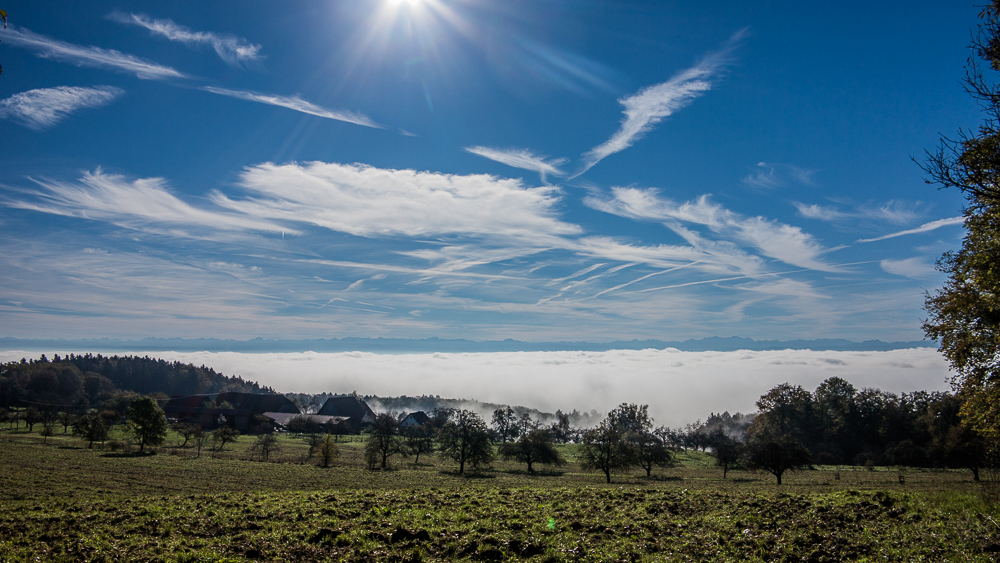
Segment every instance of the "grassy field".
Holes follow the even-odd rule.
[[[282,451],[268,462],[248,460],[247,448],[253,439],[245,436],[219,453],[176,447],[176,438],[154,455],[126,456],[103,449],[87,449],[84,443],[60,434],[45,439],[22,430],[0,432],[0,561],[509,561],[993,561],[1000,557],[1000,509],[983,503],[969,471],[830,468],[789,474],[780,488],[768,474],[731,471],[727,480],[701,452],[683,452],[678,467],[658,470],[650,480],[640,473],[616,476],[614,484],[606,485],[602,474],[580,472],[573,460],[575,446],[563,446],[569,465],[528,475],[523,466],[499,461],[488,471],[458,475],[450,462],[422,455],[419,465],[397,457],[391,471],[365,470],[359,442],[342,443],[335,466],[323,469],[307,458],[303,441],[282,435]]]

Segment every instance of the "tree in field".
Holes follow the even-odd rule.
[[[44,421],[44,416],[42,411],[33,406],[26,409],[23,414],[23,419],[27,425],[29,432],[33,432],[34,425]]]
[[[392,456],[403,453],[403,443],[399,432],[397,418],[390,413],[380,413],[376,417],[366,441],[365,450],[366,461],[369,469],[375,469],[377,465],[382,469],[387,469],[388,461]]]
[[[43,425],[40,435],[43,436],[43,444],[47,442],[47,438],[55,434],[54,425],[46,421]]]
[[[782,476],[786,471],[796,469],[806,465],[810,462],[811,456],[808,450],[799,442],[790,436],[779,436],[766,431],[762,431],[750,437],[746,445],[745,464],[752,469],[760,469],[770,472],[776,477],[778,486],[782,484]]]
[[[221,451],[228,442],[235,442],[240,433],[233,428],[228,426],[222,426],[211,432],[211,441],[212,449],[217,452]]]
[[[58,422],[63,426],[63,432],[65,435],[68,431],[68,428],[74,424],[76,417],[73,413],[69,412],[60,412],[57,417]]]
[[[197,434],[201,434],[202,428],[200,424],[194,423],[195,424],[178,422],[171,425],[171,429],[180,435],[184,440],[180,447],[185,447],[192,437],[193,437]]]
[[[635,451],[635,463],[646,472],[647,477],[651,477],[651,471],[656,467],[672,467],[674,463],[674,457],[672,452],[661,434],[647,429],[646,431],[634,435],[630,438]]]
[[[142,453],[146,445],[154,446],[162,444],[167,435],[168,423],[164,412],[155,399],[148,397],[141,397],[132,401],[127,410],[127,415],[132,431],[139,442],[140,448],[138,452]]]
[[[419,463],[419,458],[421,454],[431,455],[436,451],[432,428],[426,427],[415,427],[402,430],[402,434],[404,442],[404,452],[415,456],[414,463]]]
[[[976,132],[960,131],[955,139],[943,139],[936,152],[930,152],[923,166],[931,182],[945,188],[958,188],[968,199],[964,213],[966,234],[960,250],[943,254],[937,268],[949,277],[942,289],[926,297],[925,308],[930,315],[922,327],[929,338],[940,340],[940,350],[949,361],[954,372],[953,384],[965,400],[962,410],[964,420],[988,442],[994,450],[1000,451],[1000,270],[997,266],[1000,261],[1000,86],[995,79],[995,72],[1000,70],[1000,0],[994,0],[985,6],[980,15],[982,22],[972,44],[975,53],[966,66],[965,89],[979,102],[985,113],[984,119]]]
[[[615,472],[624,472],[636,466],[642,466],[650,476],[653,466],[668,466],[672,461],[672,455],[664,440],[666,429],[662,429],[665,434],[657,435],[653,430],[653,423],[648,414],[648,405],[641,405],[624,403],[615,409],[596,427],[583,433],[580,459],[583,470],[599,470],[605,474],[607,482],[611,483],[611,474]]]
[[[579,456],[581,468],[586,471],[600,471],[605,474],[607,483],[611,483],[611,473],[616,472],[623,472],[633,467],[635,463],[633,451],[628,442],[623,429],[616,426],[610,419],[606,418],[596,427],[583,432],[582,443]]]
[[[327,433],[319,448],[319,454],[322,466],[322,467],[326,468],[330,466],[339,454],[339,450],[333,436]]]
[[[452,418],[456,411],[456,409],[448,407],[437,407],[431,412],[430,417],[431,421],[430,424],[433,428],[438,429],[444,426],[445,423]]]
[[[549,429],[557,443],[569,443],[574,437],[575,433],[570,424],[570,419],[568,415],[558,410],[556,412],[557,421],[552,423],[551,424]]]
[[[439,429],[437,433],[438,448],[441,453],[459,464],[459,473],[463,474],[466,463],[477,469],[488,464],[493,460],[494,454],[493,447],[490,440],[490,433],[485,421],[474,412],[469,410],[461,409],[453,412],[451,417]]]
[[[729,470],[738,468],[742,466],[741,462],[744,455],[744,448],[742,443],[729,436],[720,430],[719,432],[715,432],[710,435],[711,445],[715,459],[715,465],[723,469],[725,480]]]
[[[260,459],[262,461],[267,462],[271,456],[279,452],[281,447],[276,435],[273,433],[266,433],[258,436],[249,449],[249,453],[252,457]]]
[[[517,437],[517,430],[518,420],[514,410],[509,406],[505,407],[499,407],[494,410],[492,417],[492,428],[497,438],[504,443]]]
[[[93,442],[98,441],[102,442],[108,438],[108,427],[104,418],[98,413],[92,412],[86,414],[78,419],[74,427],[73,435],[88,441],[88,448],[92,448]]]
[[[545,465],[553,465],[560,466],[566,463],[554,445],[554,438],[550,431],[543,429],[538,429],[522,435],[515,441],[502,444],[499,448],[499,455],[505,459],[514,460],[526,464],[529,472],[534,472],[533,465],[537,463]]]

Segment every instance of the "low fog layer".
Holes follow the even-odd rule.
[[[622,402],[647,403],[657,424],[676,426],[704,418],[711,412],[753,412],[756,398],[778,383],[791,382],[812,391],[824,379],[834,376],[845,378],[859,388],[876,387],[890,392],[947,390],[948,366],[935,349],[921,348],[880,352],[792,351],[682,352],[674,349],[585,352],[445,353],[432,354],[314,353],[154,352],[148,356],[209,366],[226,375],[238,375],[283,392],[352,392],[382,396],[433,395],[531,407],[551,413],[557,409],[606,412]],[[40,356],[38,352],[0,351],[3,362]]]

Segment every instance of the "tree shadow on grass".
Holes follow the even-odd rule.
[[[671,481],[669,482],[676,481],[683,481],[684,479],[683,477],[670,475],[653,475],[647,478],[650,480],[666,482]]]
[[[449,476],[467,479],[494,479],[497,477],[494,473],[481,470],[471,470],[464,473],[460,473],[456,470],[452,471],[441,470],[440,473]]]
[[[532,477],[560,477],[565,475],[566,471],[551,469],[535,470],[533,473],[526,470],[518,469],[503,470],[502,472],[510,475],[514,475]]]
[[[120,451],[116,452],[112,452],[101,454],[101,457],[110,458],[130,458],[147,457],[151,456],[156,455],[156,451],[132,452],[125,452]]]

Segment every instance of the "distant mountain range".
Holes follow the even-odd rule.
[[[0,339],[0,350],[59,351],[91,351],[95,353],[153,351],[195,351],[255,353],[312,351],[319,352],[427,353],[438,352],[453,353],[553,351],[596,351],[658,349],[675,348],[682,351],[711,351],[808,349],[819,351],[882,351],[913,348],[936,348],[938,344],[932,341],[886,342],[877,339],[858,342],[841,339],[789,340],[757,340],[739,337],[711,337],[681,341],[641,340],[619,341],[602,343],[584,342],[525,342],[508,339],[501,341],[476,341],[461,339],[343,338],[337,339],[283,340],[256,338],[248,340],[161,338],[146,338],[135,340],[103,339],[22,339],[7,337]]]

